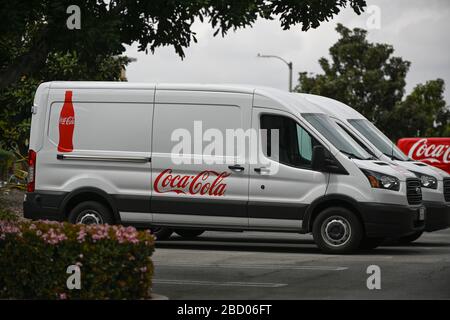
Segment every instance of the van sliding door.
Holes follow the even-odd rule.
[[[248,181],[249,167],[244,153],[236,147],[232,148],[232,153],[226,152],[228,134],[246,130],[250,127],[252,95],[220,92],[196,91],[182,91],[157,89],[153,125],[152,158],[152,191],[151,208],[155,224],[168,225],[234,227],[248,227],[248,220],[246,208],[248,197]]]

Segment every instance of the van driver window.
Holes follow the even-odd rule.
[[[284,116],[264,114],[260,119],[260,128],[267,130],[267,137],[263,144],[263,151],[265,155],[273,160],[277,160],[273,152],[275,150],[271,144],[272,142],[272,130],[278,130],[279,140],[279,157],[278,161],[283,164],[303,168],[311,168],[312,151],[314,146],[319,143],[306,131],[292,119]]]

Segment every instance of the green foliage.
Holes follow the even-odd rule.
[[[410,95],[403,100],[405,89],[405,79],[411,63],[393,55],[394,48],[388,44],[371,43],[366,39],[367,31],[357,28],[350,30],[339,23],[336,29],[340,36],[339,40],[329,49],[331,59],[321,58],[319,62],[324,74],[312,75],[302,71],[299,76],[299,83],[294,91],[316,94],[329,97],[350,105],[370,120],[393,140],[407,136],[414,136],[418,133],[428,136],[440,136],[448,132],[450,123],[449,111],[443,99],[444,82],[440,79],[428,82],[424,85],[418,85]]]
[[[95,57],[100,54],[121,54],[124,50],[123,44],[130,44],[137,41],[141,50],[149,49],[153,51],[159,46],[172,46],[180,56],[184,56],[183,49],[189,46],[192,41],[196,41],[195,34],[191,29],[195,19],[206,20],[215,29],[215,33],[225,35],[228,31],[250,26],[259,18],[270,19],[279,18],[282,29],[288,29],[294,25],[301,24],[302,31],[318,27],[320,23],[332,18],[348,5],[359,15],[366,5],[365,0],[344,0],[330,1],[304,0],[291,1],[287,0],[246,0],[234,1],[212,0],[168,0],[134,1],[113,0],[109,1],[85,0],[44,0],[28,3],[18,0],[11,0],[4,4],[0,16],[2,22],[0,43],[7,41],[11,44],[23,43],[23,49],[14,50],[14,55],[10,57],[3,56],[0,50],[0,60],[12,62],[32,47],[49,52],[61,52],[81,49],[84,61],[88,56]],[[69,5],[79,5],[81,12],[81,29],[72,31],[66,29],[66,20],[69,16],[65,11]],[[19,48],[18,44],[12,47]]]
[[[35,79],[31,79],[24,77],[20,81],[9,87],[0,91],[0,148],[3,148],[7,150],[20,150],[20,152],[25,154],[28,146],[29,131],[31,120],[31,107],[33,104],[33,97],[39,83],[39,81]]]
[[[0,181],[8,179],[7,178],[7,174],[10,169],[11,168],[14,161],[14,155],[12,152],[1,149],[0,150]]]
[[[0,299],[14,298],[19,299],[145,299],[150,297],[151,279],[153,272],[153,266],[150,257],[154,249],[154,238],[148,232],[138,231],[131,227],[100,225],[75,225],[67,223],[49,222],[44,221],[36,222],[16,222],[0,221]],[[81,289],[68,289],[66,283],[69,276],[66,269],[71,265],[78,265],[81,272]]]
[[[12,212],[9,211],[2,208],[2,203],[0,203],[0,221],[18,221],[18,216]]]
[[[445,85],[442,79],[428,81],[424,84],[418,84],[413,90],[402,102],[397,105],[393,118],[396,119],[395,131],[399,137],[415,136],[438,137],[446,137],[450,136],[450,110],[446,105],[443,95],[445,89]]]

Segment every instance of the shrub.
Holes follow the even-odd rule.
[[[85,225],[43,221],[0,221],[0,298],[29,299],[143,299],[150,298],[151,280],[153,272],[153,266],[150,258],[154,248],[154,237],[147,231],[138,231],[132,227],[101,225]],[[68,289],[67,282],[72,273],[67,273],[67,268],[71,265],[78,265],[81,272],[81,289]]]
[[[14,160],[14,155],[12,152],[1,149],[0,150],[0,181],[3,180],[7,180],[7,174],[9,170],[11,170]]]
[[[20,218],[17,215],[10,211],[6,210],[2,208],[0,208],[0,221],[16,221]],[[1,202],[0,204],[1,206]]]

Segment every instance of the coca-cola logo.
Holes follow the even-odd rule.
[[[70,117],[60,117],[59,123],[65,125],[74,125],[74,122],[75,120],[73,116],[68,116]]]
[[[166,169],[157,176],[154,182],[154,191],[160,193],[167,193],[172,192],[178,194],[204,195],[215,196],[224,196],[227,185],[224,181],[231,174],[226,172],[221,172],[221,173],[210,170],[202,171],[195,175],[176,175],[172,174],[172,169]]]
[[[408,153],[408,156],[411,158],[423,161],[427,161],[431,163],[450,163],[450,145],[444,144],[440,144],[428,143],[428,140],[425,138],[417,141],[413,144]]]

